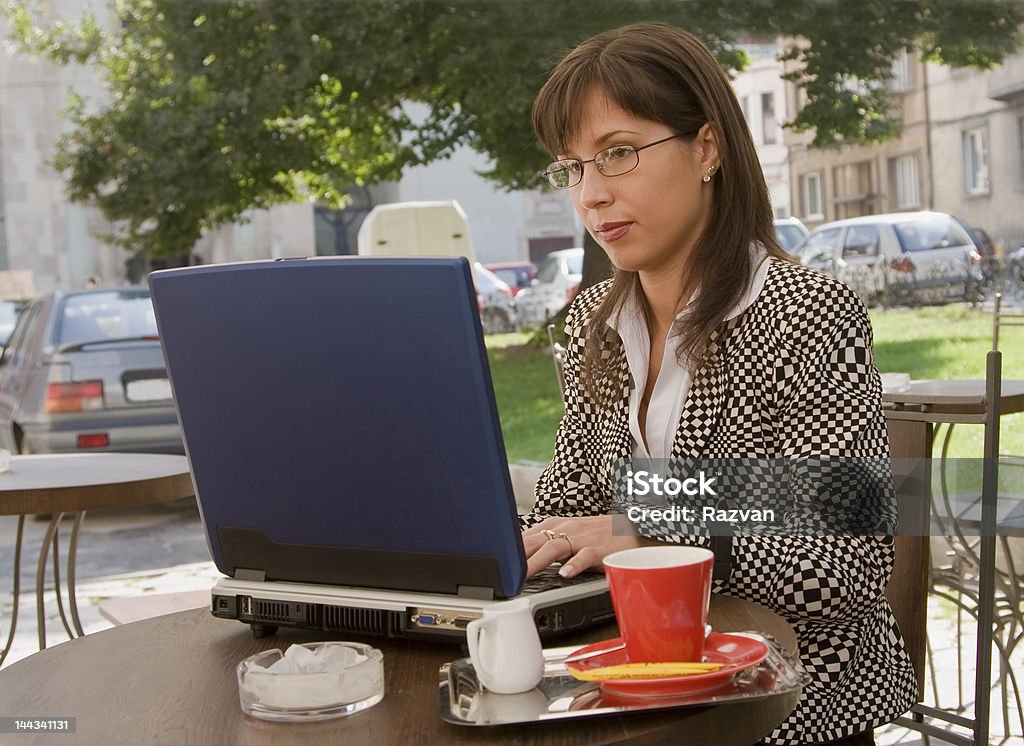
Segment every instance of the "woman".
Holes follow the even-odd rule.
[[[622,465],[635,458],[784,460],[795,465],[786,482],[794,504],[892,502],[887,478],[859,487],[806,466],[815,459],[887,459],[888,445],[880,404],[880,381],[872,363],[870,323],[862,303],[845,285],[789,262],[775,241],[769,196],[751,137],[729,81],[708,49],[691,34],[665,25],[641,24],[602,34],[579,45],[556,68],[535,101],[533,119],[538,138],[557,159],[544,173],[554,187],[569,189],[577,213],[615,266],[614,278],[581,292],[566,317],[565,414],[558,432],[554,457],[537,484],[535,509],[525,518],[524,542],[531,574],[558,560],[566,577],[596,566],[612,551],[658,541],[711,545],[728,566],[715,591],[755,600],[785,616],[798,633],[800,659],[812,678],[796,710],[765,742],[873,744],[871,729],[905,712],[916,698],[915,676],[883,592],[893,565],[892,538],[871,531],[828,533],[760,532],[737,526],[730,540],[714,542],[701,521],[643,522],[623,531]]]

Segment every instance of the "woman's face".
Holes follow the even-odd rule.
[[[638,152],[639,164],[629,173],[611,177],[601,174],[593,163],[584,164],[582,181],[571,189],[574,206],[588,230],[602,247],[617,268],[641,273],[642,278],[672,277],[681,279],[686,258],[706,225],[713,198],[712,184],[702,180],[708,168],[717,167],[717,148],[711,128],[705,125],[695,137],[673,139]],[[667,125],[637,117],[625,111],[598,89],[586,98],[580,131],[567,142],[572,151],[559,156],[587,161],[610,146],[627,145],[639,148],[674,134]]]

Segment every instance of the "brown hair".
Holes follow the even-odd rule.
[[[703,358],[710,337],[747,290],[754,271],[749,248],[752,241],[760,242],[771,256],[789,259],[776,241],[769,195],[752,138],[727,75],[709,49],[694,35],[666,24],[637,24],[599,34],[581,43],[560,61],[537,96],[533,108],[533,126],[539,140],[553,156],[567,152],[567,142],[578,133],[584,115],[583,106],[590,92],[598,89],[631,115],[666,125],[676,134],[692,138],[706,122],[717,136],[719,166],[708,186],[716,190],[705,232],[698,238],[686,270],[688,288],[700,288],[689,313],[675,323],[672,333],[680,337],[680,363],[692,367]],[[605,375],[602,353],[617,342],[617,336],[605,323],[631,293],[640,291],[637,272],[615,270],[611,289],[592,314],[581,369],[581,386],[602,404],[610,404],[598,391],[611,389],[599,385]]]

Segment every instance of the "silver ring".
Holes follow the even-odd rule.
[[[572,541],[570,537],[564,532],[558,533],[556,538],[563,539],[567,541],[569,545],[570,549],[570,556],[574,556],[576,554],[574,546]]]

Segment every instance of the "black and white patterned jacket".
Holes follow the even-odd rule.
[[[847,286],[803,267],[773,259],[762,293],[746,311],[722,325],[710,343],[721,362],[697,368],[671,450],[673,459],[888,458],[888,442],[880,402],[880,382],[872,359],[870,322],[863,304]],[[765,742],[773,744],[810,743],[839,739],[889,721],[908,710],[916,699],[916,678],[884,593],[894,560],[891,536],[818,536],[737,535],[732,538],[732,573],[726,582],[716,582],[715,591],[760,602],[786,618],[797,632],[800,661],[812,677],[796,709]],[[551,515],[578,516],[615,512],[615,471],[631,457],[632,443],[628,422],[629,372],[622,350],[607,361],[623,392],[613,407],[602,409],[578,388],[579,369],[589,317],[609,288],[607,281],[581,292],[568,314],[565,366],[565,414],[558,430],[554,458],[537,483],[535,507],[523,520],[529,525]],[[662,540],[709,544],[707,536],[686,536],[659,535]]]

